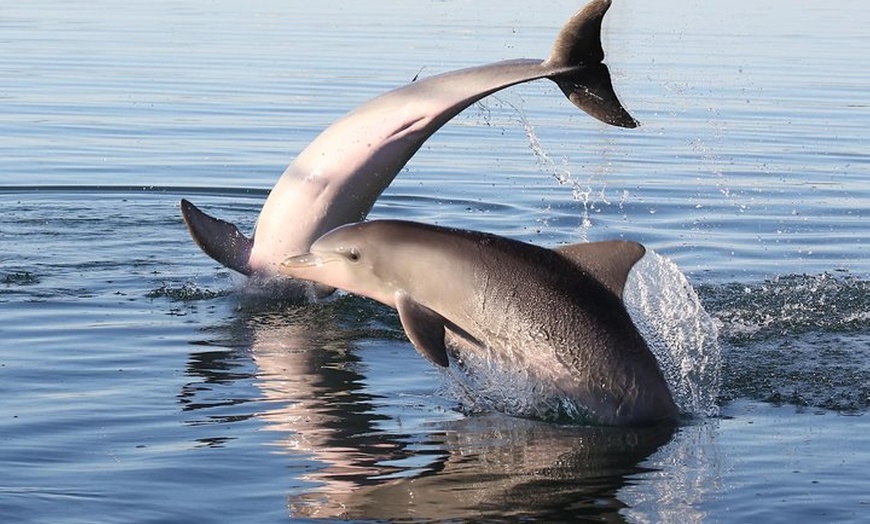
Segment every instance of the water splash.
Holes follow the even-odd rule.
[[[153,299],[162,298],[166,298],[172,301],[187,302],[210,300],[231,294],[231,290],[227,289],[218,290],[214,290],[203,288],[192,282],[186,282],[181,284],[164,282],[160,286],[149,291],[145,294],[146,298]]]
[[[818,407],[844,413],[863,413],[870,409],[870,334],[867,327],[870,316],[870,281],[847,274],[822,273],[813,275],[798,274],[781,276],[758,283],[738,283],[698,288],[706,305],[720,324],[725,355],[722,398],[726,399],[749,398],[780,404]]]
[[[595,204],[598,200],[606,204],[610,204],[605,194],[606,187],[594,188],[591,179],[583,184],[570,170],[568,158],[564,158],[558,162],[552,158],[542,144],[534,127],[526,115],[521,105],[512,102],[501,96],[491,97],[496,103],[511,108],[516,116],[516,121],[522,128],[540,170],[554,179],[559,185],[571,187],[573,199],[581,205],[582,210],[580,217],[579,239],[587,239],[592,226],[591,214],[595,209]],[[491,125],[491,111],[483,102],[479,102],[478,107],[487,125]]]
[[[626,305],[633,319],[658,361],[682,414],[707,418],[717,415],[722,362],[716,321],[705,311],[698,296],[684,275],[671,260],[649,250],[631,272],[624,294]],[[583,424],[594,423],[585,408],[566,398],[551,386],[541,381],[521,367],[507,366],[483,352],[471,350],[463,351],[460,347],[461,363],[446,370],[445,394],[458,399],[463,410],[470,412],[498,411],[516,416],[563,423]]]
[[[29,271],[15,271],[4,274],[0,273],[0,284],[3,284],[11,286],[23,286],[35,284],[40,282],[39,276]]]
[[[749,284],[737,283],[718,286],[702,286],[700,290],[708,306],[722,323],[724,336],[731,342],[741,344],[756,340],[806,333],[810,331],[847,332],[861,329],[867,326],[870,319],[870,281],[847,275],[838,276],[831,273],[824,273],[815,275],[784,275],[757,283]]]
[[[629,276],[624,293],[624,300],[632,318],[656,357],[674,396],[676,402],[684,414],[696,416],[714,416],[718,414],[717,400],[719,395],[722,360],[718,338],[718,327],[715,321],[705,310],[697,294],[685,276],[672,261],[648,249],[647,253],[635,266]]]
[[[593,425],[597,422],[584,407],[553,391],[551,386],[542,382],[530,374],[526,369],[513,366],[507,366],[483,352],[460,350],[462,362],[455,362],[442,372],[446,378],[442,385],[442,395],[459,400],[460,410],[468,414],[495,412],[503,413],[511,416],[565,424],[584,425]]]

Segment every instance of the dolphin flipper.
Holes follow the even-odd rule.
[[[407,335],[419,353],[435,364],[442,367],[448,367],[449,363],[446,346],[444,340],[446,319],[431,309],[415,301],[409,295],[399,292],[396,297],[396,307],[403,327]]]
[[[622,298],[624,287],[630,271],[634,266],[644,255],[646,251],[643,245],[630,241],[605,241],[603,242],[581,243],[563,246],[553,249],[558,253],[600,282],[618,297]]]
[[[238,227],[231,223],[212,217],[198,209],[195,205],[183,198],[180,205],[184,220],[193,239],[202,250],[216,261],[227,267],[250,277],[251,272],[248,263],[253,242],[239,231]]]

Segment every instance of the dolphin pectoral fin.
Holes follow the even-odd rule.
[[[415,301],[405,293],[398,293],[396,297],[396,307],[403,327],[407,335],[419,353],[435,364],[442,367],[448,367],[449,363],[447,352],[444,340],[446,319],[431,309]]]
[[[604,123],[625,128],[635,128],[640,124],[627,111],[621,104],[613,88],[610,74],[606,64],[598,63],[581,68],[577,71],[563,75],[556,76],[552,78],[571,102],[586,113]]]
[[[646,250],[642,244],[630,241],[606,241],[604,242],[581,243],[557,247],[554,250],[600,282],[618,297],[622,298],[625,284],[631,269],[644,255]]]
[[[250,277],[251,272],[249,262],[253,241],[242,234],[234,224],[213,217],[203,212],[186,199],[182,199],[180,206],[184,220],[193,239],[204,252],[216,261],[227,267]]]

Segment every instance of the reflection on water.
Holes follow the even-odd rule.
[[[418,472],[373,476],[321,476],[327,485],[312,491],[290,497],[290,510],[295,515],[360,519],[414,518],[429,519],[461,519],[475,514],[483,518],[541,518],[549,521],[598,516],[621,520],[617,513],[625,506],[616,496],[625,483],[625,476],[642,471],[637,464],[670,438],[673,427],[660,427],[637,429],[568,427],[495,415],[466,418],[440,425],[427,443],[438,448],[438,453],[429,452],[422,457],[430,463]],[[329,469],[340,467],[345,458],[337,456]],[[306,426],[302,433],[314,429]]]
[[[623,513],[631,522],[666,524],[664,523],[685,524],[706,522],[710,516],[703,508],[704,501],[722,490],[722,468],[723,458],[716,439],[719,428],[719,419],[709,419],[697,420],[680,428],[671,440],[644,462],[648,470],[633,476],[617,496],[627,505]]]
[[[428,367],[401,338],[401,331],[381,307],[353,297],[342,297],[317,306],[241,310],[227,325],[207,330],[216,339],[202,343],[234,348],[224,352],[204,351],[190,355],[188,375],[199,380],[184,387],[178,399],[190,410],[237,402],[214,393],[216,383],[253,376],[264,407],[257,414],[267,430],[276,432],[275,444],[279,453],[314,460],[303,479],[308,485],[290,490],[287,510],[294,516],[370,519],[399,518],[459,518],[475,515],[504,518],[526,516],[563,520],[580,515],[599,516],[620,520],[618,513],[624,506],[616,497],[627,476],[644,470],[638,464],[671,438],[673,426],[632,429],[564,426],[491,414],[464,418],[438,398],[438,375],[433,372],[433,383],[407,388],[398,400],[378,393],[357,353],[360,345],[375,338],[386,348],[393,346],[413,364]]]

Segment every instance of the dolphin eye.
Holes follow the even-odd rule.
[[[361,254],[358,248],[354,247],[348,250],[347,255],[348,260],[352,262],[357,262],[361,259]]]

